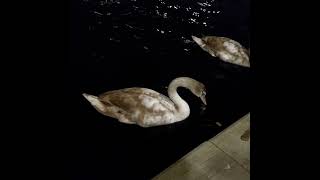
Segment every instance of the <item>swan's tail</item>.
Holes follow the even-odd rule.
[[[97,109],[101,111],[104,111],[105,110],[105,106],[104,105],[99,99],[97,96],[91,95],[85,93],[81,94],[89,101],[91,105],[95,107]]]
[[[84,96],[90,103],[92,99],[96,99],[99,97],[96,97],[96,96],[85,93],[82,93],[83,97]]]

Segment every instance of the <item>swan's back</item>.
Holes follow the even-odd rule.
[[[205,47],[210,53],[210,50],[215,52],[216,55],[223,60],[231,63],[246,66],[250,66],[249,57],[249,53],[247,49],[245,48],[238,42],[229,38],[224,37],[208,36],[209,37],[205,37],[206,43],[207,46]]]
[[[118,118],[123,118],[134,123],[144,126],[154,126],[164,124],[168,124],[174,121],[174,117],[175,107],[173,102],[167,97],[153,90],[145,88],[140,88],[137,87],[133,88],[129,88],[111,91],[104,93],[99,96],[99,100],[106,105],[106,106],[109,111],[105,114],[113,117],[115,113]]]

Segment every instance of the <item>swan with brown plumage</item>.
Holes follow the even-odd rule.
[[[208,52],[211,56],[216,57],[223,61],[245,67],[250,67],[250,63],[249,58],[250,51],[243,47],[240,43],[236,41],[226,37],[212,36],[205,36],[201,38],[195,37],[197,36],[192,36],[192,38],[204,51]]]
[[[83,95],[91,104],[96,110],[102,114],[116,119],[120,122],[128,124],[136,124],[142,127],[150,127],[170,124],[185,120],[190,114],[190,109],[188,103],[181,98],[177,92],[177,87],[183,87],[190,90],[193,94],[201,99],[204,104],[206,104],[206,88],[202,83],[194,79],[187,77],[180,77],[171,81],[168,88],[168,92],[169,98],[151,89],[137,87],[115,90],[106,92],[98,96],[90,95],[83,92]]]

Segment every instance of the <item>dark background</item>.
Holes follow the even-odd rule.
[[[146,0],[128,1],[78,1],[73,0],[70,4],[69,35],[69,58],[65,65],[65,94],[67,98],[68,114],[63,126],[66,135],[64,168],[67,178],[72,179],[149,179],[156,175],[197,146],[220,132],[229,125],[250,111],[250,73],[248,69],[219,61],[209,55],[192,42],[191,35],[201,36],[208,35],[226,36],[239,42],[249,48],[249,1],[223,0],[215,1],[209,6],[205,6],[206,1],[150,1]],[[186,76],[194,78],[204,83],[208,89],[207,99],[208,105],[205,113],[200,113],[200,100],[184,89],[179,89],[179,94],[189,103],[191,110],[191,116],[184,121],[170,125],[144,129],[134,125],[121,124],[117,120],[100,115],[80,94],[84,92],[96,95],[105,91],[135,86],[150,88],[167,95],[165,87],[169,84],[171,80],[180,76]],[[217,126],[215,122],[220,122],[222,127]]]

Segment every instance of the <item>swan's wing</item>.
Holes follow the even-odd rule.
[[[154,98],[158,99],[160,103],[164,106],[168,108],[174,108],[174,103],[166,96],[162,95],[162,94],[155,91],[151,89],[143,88],[129,88],[124,90],[128,92],[132,93],[131,92],[143,94],[152,98]]]
[[[159,93],[150,89],[142,88],[127,88],[123,89],[114,91],[110,91],[100,95],[99,98],[103,103],[115,106],[123,111],[119,113],[127,114],[126,115],[128,119],[143,119],[145,115],[152,116],[161,116],[167,113],[174,113],[174,104],[170,99]]]
[[[228,42],[229,42],[237,46],[242,48],[242,45],[238,42],[232,39],[228,38],[227,37],[225,41]]]
[[[238,42],[234,40],[229,38],[225,38],[225,42],[228,42],[234,44],[239,50],[244,52],[245,54],[249,56],[250,54],[250,50],[246,48],[241,44]]]

